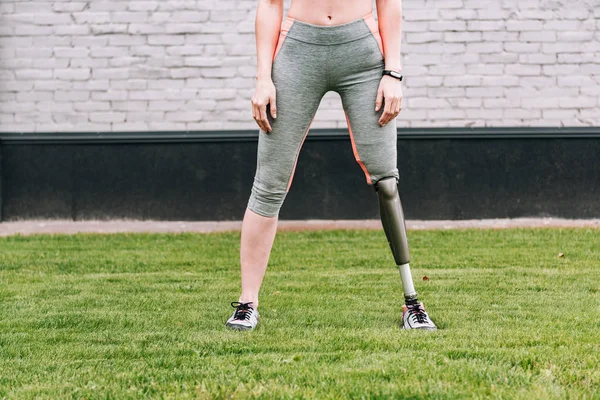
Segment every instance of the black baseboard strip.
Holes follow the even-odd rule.
[[[39,132],[35,133],[25,132],[0,132],[0,142],[26,144],[52,144],[119,143],[161,143],[208,142],[212,143],[225,142],[256,141],[258,137],[258,129],[250,130],[187,131],[119,132]],[[511,127],[507,128],[489,127],[479,127],[475,128],[406,128],[398,129],[398,140],[467,139],[513,139],[586,138],[600,138],[600,127],[566,127],[562,128],[552,127]],[[348,129],[341,128],[337,129],[311,129],[306,140],[337,140],[348,137]]]

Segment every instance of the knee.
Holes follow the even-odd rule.
[[[399,172],[397,167],[388,165],[375,165],[369,170],[371,174],[372,180],[376,187],[378,182],[393,181],[398,182],[399,178]]]
[[[389,177],[386,177],[379,180],[374,184],[375,189],[380,197],[387,199],[394,199],[398,194],[397,179],[394,175]]]
[[[255,213],[264,217],[273,217],[277,216],[286,196],[287,192],[285,191],[273,189],[260,184],[255,179],[248,204],[248,208]]]

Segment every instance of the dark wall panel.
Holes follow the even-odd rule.
[[[250,190],[255,162],[252,155],[256,150],[256,144],[251,142],[232,143],[182,143],[87,145],[77,145],[76,156],[78,190],[76,194],[77,208],[76,219],[130,218],[171,220],[215,220],[240,219],[243,215],[242,202]]]
[[[38,134],[28,137],[0,134],[0,202],[3,220],[41,218],[92,219],[127,218],[169,220],[238,220],[242,218],[251,187],[256,163],[256,136],[254,132],[187,132],[183,134],[166,133],[90,134]],[[600,133],[595,131],[553,132],[522,131],[496,132],[488,130],[466,132],[453,130],[403,131],[398,140],[398,163],[400,174],[400,190],[407,219],[457,219],[544,216],[572,218],[600,218]],[[311,132],[300,155],[294,181],[280,215],[282,219],[358,219],[378,217],[376,196],[354,159],[347,131],[317,130]]]
[[[73,219],[73,197],[77,190],[74,185],[73,148],[58,144],[16,144],[12,145],[2,144],[2,192],[3,220],[30,219]]]
[[[400,188],[408,219],[448,219],[537,217],[600,218],[600,139],[472,139],[467,140],[440,140],[422,141],[410,140],[399,145]]]
[[[2,182],[2,167],[3,163],[2,154],[2,143],[0,140],[0,221],[4,220],[2,219],[3,214],[3,201]]]
[[[378,218],[377,198],[373,187],[368,185],[363,171],[355,161],[349,138],[342,138],[334,141],[306,141],[299,156],[296,170],[291,187],[279,216],[283,219],[355,219]]]

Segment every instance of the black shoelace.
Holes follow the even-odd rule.
[[[412,317],[415,318],[418,323],[426,323],[427,321],[427,316],[422,308],[417,304],[418,305],[407,306]]]
[[[236,302],[232,302],[231,305],[232,307],[236,308],[235,314],[234,315],[234,319],[237,320],[249,320],[253,310],[253,307],[249,306],[253,303],[250,302],[246,303]]]

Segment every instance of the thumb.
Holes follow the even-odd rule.
[[[375,111],[379,111],[380,107],[381,109],[383,98],[383,92],[380,87],[377,92],[376,103]]]
[[[276,98],[277,97],[273,96],[270,99],[270,109],[272,117],[275,118],[277,117]]]

